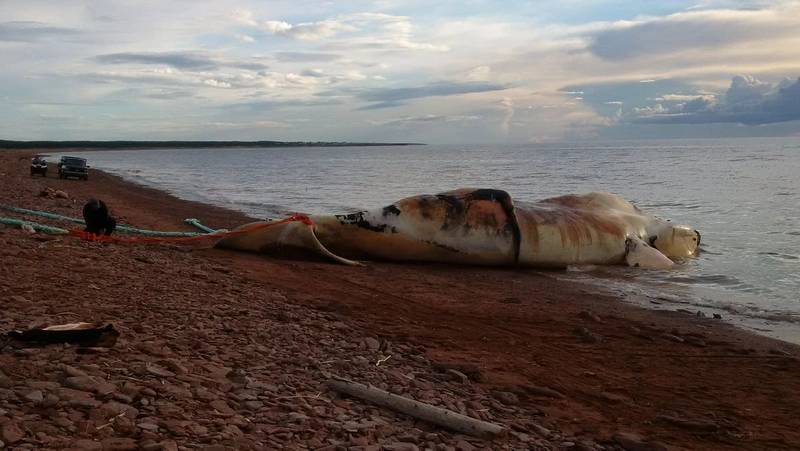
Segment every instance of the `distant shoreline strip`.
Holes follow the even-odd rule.
[[[423,143],[415,143],[395,142],[385,143],[363,142],[338,142],[268,141],[22,141],[0,140],[0,149],[131,149],[160,148],[219,148],[248,147],[353,147],[388,146],[409,146],[426,145]]]

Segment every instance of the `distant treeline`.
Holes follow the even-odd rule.
[[[308,142],[298,141],[294,142],[276,141],[22,141],[0,140],[0,148],[17,149],[55,149],[78,148],[113,149],[151,148],[206,148],[211,147],[215,148],[224,147],[328,147],[373,146],[396,146],[423,145],[419,143],[374,143],[352,142]]]

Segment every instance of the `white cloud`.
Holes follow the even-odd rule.
[[[414,116],[408,116],[379,121],[373,120],[367,121],[371,124],[385,126],[399,126],[403,127],[414,126],[422,124],[441,123],[459,123],[476,121],[481,119],[481,117],[477,115],[460,115],[450,116],[444,115],[426,114],[428,115]]]
[[[729,123],[754,124],[764,124],[800,120],[800,80],[784,80],[776,84],[763,82],[751,76],[734,76],[727,91],[721,96],[701,95],[667,107],[659,103],[650,107],[634,109],[631,120],[642,123],[685,124]]]
[[[231,88],[232,86],[231,84],[227,82],[214,79],[203,79],[202,83],[209,86],[221,88]]]
[[[234,20],[242,24],[257,28],[269,34],[307,41],[316,41],[329,38],[333,38],[344,32],[351,34],[347,39],[340,39],[330,42],[328,47],[338,49],[351,49],[355,48],[370,49],[402,49],[413,50],[446,51],[447,47],[413,40],[414,27],[409,17],[378,13],[359,13],[340,15],[320,21],[293,24],[285,21],[277,20],[270,20],[258,21],[251,12],[244,13],[240,11],[234,14]]]
[[[773,8],[749,10],[706,10],[682,12],[662,17],[651,17],[628,21],[621,21],[610,24],[605,28],[590,34],[591,40],[588,49],[594,54],[602,58],[612,60],[643,57],[650,58],[656,55],[677,53],[705,48],[717,48],[735,45],[741,42],[766,42],[795,37],[800,23],[800,6],[793,2]]]
[[[509,97],[505,97],[498,102],[498,106],[504,111],[504,115],[500,126],[502,131],[506,134],[508,134],[510,130],[510,125],[515,113],[514,104],[513,99]]]
[[[472,68],[468,71],[466,75],[466,79],[472,81],[484,81],[489,80],[491,73],[491,67],[487,65],[483,65]]]
[[[268,21],[262,22],[259,26],[262,30],[275,35],[296,39],[313,41],[331,37],[342,31],[356,31],[355,27],[336,20],[326,20],[324,21],[305,23],[301,23],[294,25],[281,21]]]

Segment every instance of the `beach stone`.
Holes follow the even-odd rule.
[[[10,296],[11,301],[18,304],[26,304],[30,303],[30,300],[29,300],[23,296],[19,295],[14,295]]]
[[[630,433],[619,433],[613,436],[613,440],[618,444],[626,451],[668,451],[666,446],[657,442],[650,442],[643,439],[639,435]]]
[[[662,336],[667,339],[674,342],[679,343],[684,343],[684,339],[676,335],[664,333]]]
[[[504,391],[498,391],[493,393],[495,399],[506,405],[515,405],[519,404],[519,400],[518,396],[513,393]]]
[[[139,410],[129,405],[113,401],[109,401],[99,407],[98,411],[103,417],[108,418],[116,416],[124,413],[127,418],[134,419],[139,415]]]
[[[18,442],[25,437],[25,432],[21,429],[19,425],[16,421],[12,420],[5,423],[0,427],[0,439],[9,444],[13,444]]]
[[[689,336],[685,336],[687,337],[684,337],[684,341],[688,344],[698,347],[706,347],[706,342],[702,339],[698,337]]]
[[[102,451],[135,451],[138,449],[138,445],[136,441],[132,438],[113,437],[102,440]]]
[[[222,433],[223,437],[232,438],[239,438],[245,435],[240,428],[234,425],[229,424],[224,427]]]
[[[368,337],[363,340],[363,342],[367,349],[371,351],[375,351],[379,350],[380,346],[380,342],[376,339],[372,337]]]
[[[176,385],[170,384],[165,384],[161,389],[163,395],[168,395],[174,398],[180,398],[191,399],[193,396],[190,390],[184,387]]]
[[[581,318],[592,322],[598,323],[602,323],[603,322],[600,317],[593,313],[588,311],[582,311],[577,315]]]
[[[532,395],[548,397],[552,398],[561,399],[566,398],[563,394],[557,391],[550,388],[531,385],[525,385],[521,387],[527,392]]]
[[[197,436],[203,436],[207,435],[209,431],[207,427],[200,425],[196,423],[190,422],[186,427],[190,434]]]
[[[159,362],[162,365],[177,375],[181,375],[188,374],[189,370],[176,359],[166,359]]]
[[[148,421],[143,421],[138,423],[137,422],[137,427],[144,430],[153,431],[153,432],[158,431],[159,427],[158,425],[152,422]]]
[[[74,428],[74,424],[72,421],[65,417],[58,417],[53,420],[53,421],[56,425],[64,429],[70,430],[70,429]]]
[[[264,407],[264,403],[260,401],[246,401],[241,404],[244,409],[252,411],[256,411]]]
[[[633,401],[627,396],[620,394],[609,392],[599,392],[598,396],[603,399],[611,403],[629,403]]]
[[[30,388],[37,390],[55,390],[61,387],[60,383],[49,381],[28,381],[27,384]]]
[[[116,390],[115,386],[101,379],[87,376],[73,376],[66,378],[64,382],[66,386],[78,390],[96,393],[100,395],[106,395]]]
[[[68,377],[88,377],[87,373],[79,369],[69,365],[64,365],[63,364],[62,369]]]
[[[235,411],[223,400],[219,399],[212,401],[208,404],[224,416],[231,416],[235,414]]]
[[[296,423],[300,423],[304,422],[310,418],[306,415],[298,412],[290,412],[288,416],[289,421]]]
[[[104,446],[99,442],[88,439],[80,439],[72,443],[72,448],[79,450],[94,451],[101,450]]]
[[[175,419],[167,419],[163,421],[162,420],[161,425],[174,436],[182,437],[186,435],[186,422]]]
[[[718,430],[719,426],[715,423],[713,421],[700,419],[701,420],[693,420],[677,417],[666,415],[659,415],[656,419],[682,428],[696,431],[711,432]]]
[[[44,400],[44,396],[41,390],[34,390],[27,393],[24,397],[25,399],[35,404],[39,404],[43,402]]]
[[[0,388],[8,389],[9,388],[13,387],[14,384],[12,380],[1,371],[0,372]]]
[[[469,377],[465,374],[457,370],[453,369],[449,369],[448,368],[447,373],[453,376],[454,376],[455,380],[457,380],[462,383],[465,384],[469,383]]]
[[[84,391],[67,388],[60,388],[57,392],[59,398],[70,406],[77,407],[92,407],[92,408],[100,406],[102,403],[93,398],[92,393]]]
[[[160,366],[156,365],[147,365],[147,370],[149,373],[160,377],[171,378],[176,376],[176,374]]]
[[[396,442],[392,443],[383,445],[383,450],[388,451],[419,451],[419,447],[414,443],[402,442]]]
[[[597,450],[596,446],[593,445],[589,443],[580,442],[573,444],[570,448],[569,446],[568,451],[595,451]]]
[[[592,332],[588,329],[584,327],[579,327],[574,330],[574,333],[580,338],[582,342],[592,344],[596,344],[602,342],[602,337],[598,334]]]

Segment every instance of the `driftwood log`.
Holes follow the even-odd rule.
[[[491,423],[469,417],[453,411],[417,401],[402,396],[396,395],[374,387],[339,378],[327,380],[326,385],[334,391],[367,401],[433,424],[458,432],[481,438],[493,438],[506,432],[504,427]]]
[[[113,347],[120,334],[111,323],[106,325],[82,322],[50,326],[45,328],[34,328],[21,331],[12,331],[5,334],[9,339],[29,344],[44,345],[62,343],[69,343],[87,347]]]

